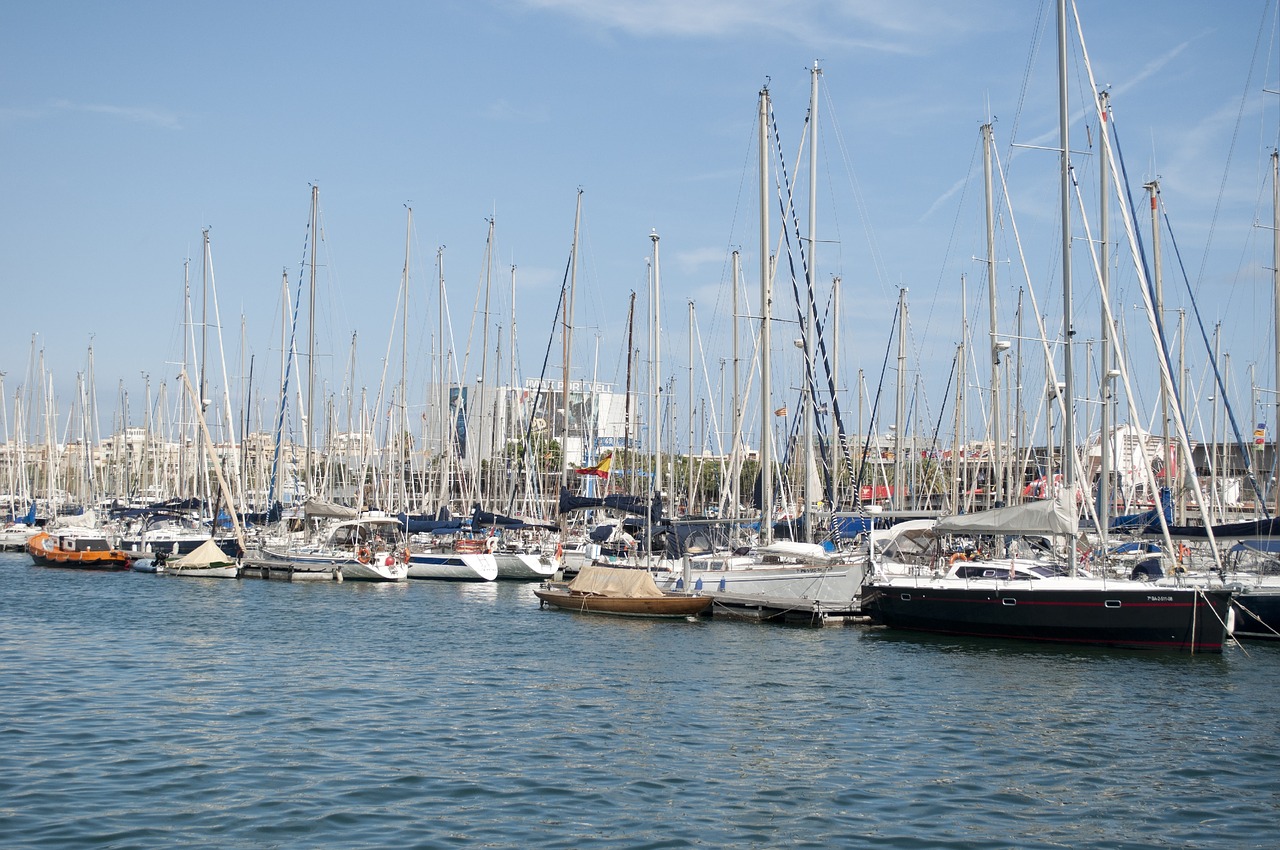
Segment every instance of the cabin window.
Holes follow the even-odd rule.
[[[1001,600],[1003,605],[1008,606],[1016,606],[1017,602],[1016,598],[1009,597],[1005,597]]]
[[[1116,609],[1120,608],[1122,604],[1121,600],[1106,600],[1104,604],[1106,608]]]

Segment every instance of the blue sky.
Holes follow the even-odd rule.
[[[324,380],[337,389],[356,333],[360,385],[376,393],[404,264],[405,206],[413,205],[411,355],[420,382],[434,326],[435,256],[442,245],[455,342],[465,345],[485,267],[486,219],[495,218],[494,309],[505,309],[515,264],[519,348],[527,377],[540,367],[572,237],[575,192],[584,191],[574,376],[621,382],[628,294],[643,304],[651,229],[661,234],[665,371],[685,380],[689,300],[693,301],[711,383],[729,351],[729,251],[741,248],[747,290],[754,301],[758,286],[755,139],[756,94],[767,80],[790,170],[807,174],[807,159],[797,160],[814,60],[821,63],[818,278],[844,280],[842,372],[879,374],[899,285],[910,288],[912,366],[926,395],[921,416],[937,417],[959,335],[959,278],[968,275],[971,323],[986,329],[979,127],[990,114],[1042,313],[1058,316],[1057,156],[1025,146],[1057,144],[1053,8],[1032,0],[727,1],[606,3],[589,0],[474,0],[470,2],[8,3],[0,15],[0,267],[7,331],[0,339],[7,402],[29,380],[33,334],[66,413],[92,341],[99,404],[106,420],[123,382],[139,421],[143,374],[172,383],[182,357],[183,261],[199,293],[201,229],[209,228],[228,372],[243,376],[242,350],[253,356],[259,390],[278,373],[281,271],[299,275],[312,182],[319,186],[324,234],[318,342]],[[1258,363],[1258,384],[1271,387],[1270,233],[1254,225],[1270,218],[1269,155],[1277,140],[1275,8],[1263,0],[1149,3],[1079,0],[1096,79],[1110,87],[1133,188],[1156,175],[1206,322],[1220,322],[1247,403],[1246,363]],[[1002,322],[1010,322],[1022,274],[1007,215],[998,242]],[[1132,274],[1116,271],[1133,337],[1144,331]],[[1078,111],[1089,86],[1074,48],[1070,83]],[[1081,180],[1092,190],[1097,165],[1081,157]],[[1165,271],[1171,310],[1187,303]],[[1205,360],[1198,347],[1189,358],[1197,382]],[[1076,122],[1072,146],[1087,149],[1087,132]],[[1082,292],[1081,311],[1096,314],[1096,297]]]

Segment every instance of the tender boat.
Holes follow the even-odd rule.
[[[206,538],[205,542],[188,554],[171,559],[166,559],[156,565],[156,572],[169,576],[216,578],[236,578],[239,573],[239,566],[235,559],[227,555],[212,538]]]
[[[129,553],[115,547],[103,529],[90,526],[66,526],[40,532],[28,540],[26,547],[35,564],[42,566],[111,571],[129,569],[132,557]]]
[[[566,585],[544,584],[534,591],[541,603],[568,610],[586,612],[638,617],[690,617],[706,612],[712,604],[712,598],[704,595],[660,590],[649,573],[644,570],[584,565],[574,579]]]

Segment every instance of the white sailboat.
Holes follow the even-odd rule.
[[[806,541],[774,541],[772,536],[774,491],[772,475],[773,449],[768,428],[774,414],[771,392],[771,333],[773,293],[773,270],[770,261],[769,191],[770,187],[769,148],[770,94],[766,86],[759,94],[759,131],[761,332],[760,418],[761,512],[759,545],[742,554],[713,554],[691,557],[682,562],[664,561],[665,572],[660,575],[659,586],[703,590],[716,598],[717,604],[745,611],[846,613],[857,610],[865,567],[865,557],[827,551],[823,546],[812,542],[814,465],[813,395],[807,381],[804,394],[805,492],[802,501]],[[816,243],[816,183],[817,113],[819,69],[816,62],[811,70],[811,94],[809,124],[809,154],[811,167],[808,278],[810,289],[814,283],[813,247]],[[804,328],[805,376],[812,376],[816,326],[811,302]]]

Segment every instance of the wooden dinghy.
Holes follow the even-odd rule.
[[[706,612],[712,604],[712,597],[702,595],[660,590],[649,573],[643,570],[584,565],[572,582],[560,585],[544,584],[534,591],[542,604],[575,611],[641,617],[688,617]]]

